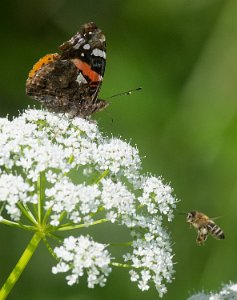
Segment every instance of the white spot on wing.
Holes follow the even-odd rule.
[[[79,49],[84,41],[83,37],[82,39],[81,37],[77,42],[73,47],[73,48],[77,50],[78,49]],[[71,41],[74,42],[74,40]]]
[[[90,45],[89,44],[85,44],[83,47],[83,49],[88,50],[90,49]]]
[[[92,55],[101,57],[105,59],[106,57],[106,55],[105,51],[101,50],[97,48],[95,48],[94,50],[93,48]]]
[[[80,84],[83,83],[87,83],[86,79],[84,77],[81,72],[80,72],[78,76],[77,77],[76,81]]]

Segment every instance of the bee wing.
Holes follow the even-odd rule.
[[[209,218],[213,221],[217,219],[222,218],[222,216],[216,216],[218,217]]]

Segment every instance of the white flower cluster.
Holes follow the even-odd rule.
[[[66,276],[66,279],[69,285],[79,282],[79,277],[83,276],[86,271],[87,274],[88,288],[93,288],[95,284],[99,284],[100,286],[104,286],[106,282],[107,277],[111,271],[109,265],[111,261],[110,255],[105,245],[95,242],[90,238],[85,236],[81,236],[77,238],[71,236],[63,240],[63,245],[54,249],[55,253],[60,260],[60,261],[56,266],[51,269],[54,274],[61,273],[71,271],[70,275]]]
[[[128,254],[124,256],[125,261],[131,261],[131,265],[135,268],[130,271],[131,281],[138,281],[138,286],[142,291],[148,290],[150,286],[149,283],[153,281],[160,296],[162,297],[167,290],[166,286],[162,282],[163,278],[168,282],[172,281],[173,266],[172,257],[171,253],[166,252],[171,248],[168,248],[166,243],[159,237],[155,238],[149,234],[145,235],[145,240],[141,239],[136,240],[133,244],[134,249],[132,254]]]
[[[19,221],[21,214],[20,210],[17,205],[21,200],[23,204],[28,202],[35,203],[37,202],[37,195],[31,193],[34,191],[34,187],[29,185],[28,183],[24,181],[24,179],[21,175],[17,175],[2,173],[0,173],[0,202],[2,202],[6,205],[4,207],[6,211],[14,221]]]
[[[45,203],[45,209],[52,208],[53,214],[51,214],[51,225],[58,226],[60,222],[59,221],[60,216],[64,211],[67,212],[68,218],[74,223],[78,223],[83,221],[88,222],[91,213],[95,213],[98,209],[100,204],[99,198],[98,198],[101,194],[96,184],[91,185],[79,184],[74,184],[66,177],[56,182],[52,188],[46,190],[46,195],[49,200]]]
[[[190,300],[237,300],[237,284],[236,284],[231,283],[224,286],[223,287],[219,293],[209,293],[211,294],[200,293],[193,295],[187,299]]]
[[[7,119],[0,119],[0,202],[2,202],[2,219],[6,215],[14,221],[20,220],[23,225],[22,203],[27,212],[31,210],[32,215],[42,206],[52,229],[56,231],[68,226],[71,230],[74,226],[85,227],[100,223],[100,219],[129,228],[132,240],[125,244],[130,245],[125,252],[122,263],[128,264],[131,268],[130,275],[132,281],[136,281],[140,290],[147,290],[153,283],[161,296],[166,292],[165,282],[171,282],[173,273],[172,250],[169,236],[163,226],[163,217],[171,222],[177,201],[172,195],[172,190],[170,186],[164,184],[161,178],[141,174],[141,162],[137,148],[117,138],[105,138],[99,132],[96,124],[80,118],[70,119],[63,115],[54,114],[46,111],[28,110],[21,116],[11,121]],[[109,272],[110,258],[104,246],[93,241],[88,237],[80,237],[76,239],[72,237],[65,240],[61,247],[56,248],[55,251],[60,260],[59,264],[53,268],[54,273],[72,271],[71,275],[67,279],[69,284],[73,284],[86,270],[88,277],[88,284],[91,288],[97,283],[103,285]],[[35,210],[36,203],[39,199],[39,185],[44,188],[44,192],[40,191],[41,203]],[[36,215],[34,220],[38,219]]]

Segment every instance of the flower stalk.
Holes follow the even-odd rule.
[[[39,233],[35,233],[16,265],[5,282],[0,291],[0,300],[2,300],[6,299],[9,294],[21,275],[28,263],[38,246],[41,240],[41,237]]]

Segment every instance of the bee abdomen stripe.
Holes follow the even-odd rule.
[[[220,227],[215,224],[210,223],[209,225],[208,223],[208,227],[210,231],[210,233],[220,239],[224,239],[224,233]]]
[[[224,239],[224,232],[220,229],[222,228],[217,228],[217,229],[214,234],[220,239]]]

